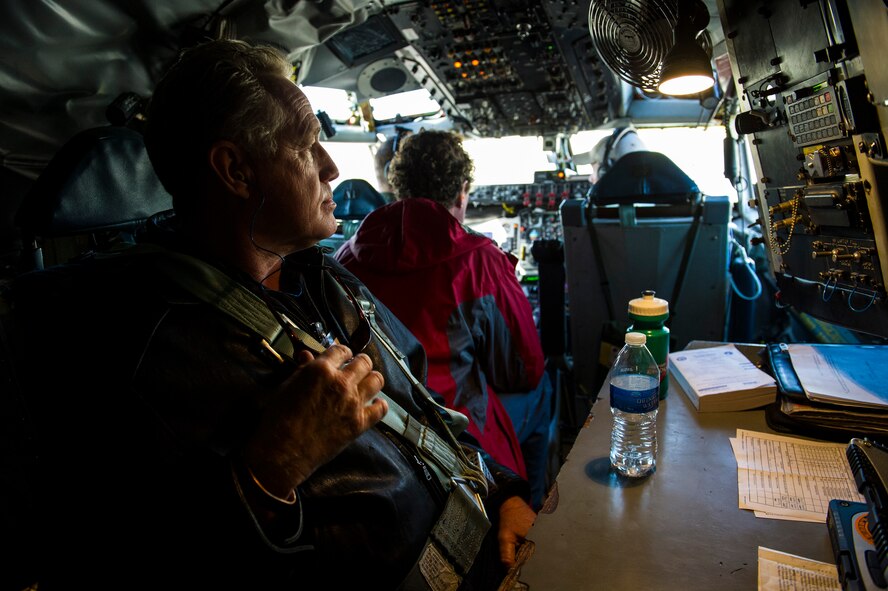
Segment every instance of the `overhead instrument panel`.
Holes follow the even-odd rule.
[[[620,99],[614,76],[598,59],[588,32],[586,5],[570,0],[543,3],[539,1],[446,0],[438,2],[405,3],[387,7],[387,16],[410,45],[396,52],[404,67],[444,105],[446,111],[483,136],[532,135],[567,133],[593,128],[616,116],[617,104],[610,105],[607,98]]]
[[[888,337],[888,208],[888,155],[884,134],[888,121],[888,88],[882,83],[884,47],[888,26],[884,3],[873,0],[802,2],[750,2],[746,0],[720,0],[720,12],[734,75],[743,104],[734,126],[749,139],[756,168],[758,196],[755,203],[782,303],[829,322],[878,336]]]

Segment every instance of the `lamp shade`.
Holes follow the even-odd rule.
[[[711,63],[707,54],[694,40],[685,38],[677,42],[664,59],[658,89],[663,94],[680,96],[700,93],[713,86],[714,82]]]

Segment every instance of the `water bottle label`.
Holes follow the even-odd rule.
[[[612,380],[610,386],[610,406],[621,411],[632,413],[646,413],[657,409],[659,401],[659,386],[658,381],[655,377],[644,375],[624,375]]]

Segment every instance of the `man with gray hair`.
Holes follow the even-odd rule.
[[[37,493],[40,589],[371,589],[480,591],[497,589],[533,521],[527,481],[489,459],[465,432],[467,418],[437,405],[425,387],[426,358],[417,340],[356,278],[316,245],[337,228],[330,183],[340,173],[320,141],[321,126],[309,101],[292,80],[293,67],[274,49],[219,39],[188,49],[155,88],[146,119],[145,144],[160,181],[173,197],[174,217],[154,220],[138,243],[20,277],[13,289],[16,320],[27,351],[46,351],[46,336],[53,335],[51,372],[43,354],[26,355],[24,388],[39,437],[40,461]]]

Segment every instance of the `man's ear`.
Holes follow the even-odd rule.
[[[209,150],[209,163],[213,174],[219,182],[231,192],[245,199],[250,197],[250,188],[252,176],[252,171],[242,150],[235,144],[226,140],[221,140],[212,144]]]
[[[462,209],[466,209],[468,203],[469,185],[469,180],[464,180],[461,186],[459,195],[457,203]]]

